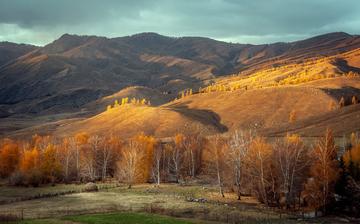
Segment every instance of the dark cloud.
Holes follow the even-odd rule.
[[[263,43],[277,41],[288,41],[328,32],[341,31],[352,33],[360,33],[360,0],[354,0],[215,0],[128,0],[61,0],[1,0],[0,5],[0,40],[4,40],[42,44],[46,43],[64,33],[90,34],[113,37],[127,35],[140,32],[151,31],[173,36],[196,35],[237,42]]]

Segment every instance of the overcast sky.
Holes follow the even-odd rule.
[[[143,32],[154,32],[170,36],[202,36],[227,41],[243,43],[268,43],[280,41],[290,41],[302,39],[315,35],[331,32],[342,31],[352,34],[360,34],[360,0],[176,0],[47,0],[0,0],[0,41],[6,41],[44,45],[56,39],[65,33],[85,35],[94,35],[110,37],[118,37]]]

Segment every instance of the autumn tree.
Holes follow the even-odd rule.
[[[26,183],[33,186],[38,186],[42,181],[42,176],[40,172],[40,164],[41,166],[40,154],[39,150],[36,147],[34,148],[25,149],[25,150],[20,161],[20,165],[19,166],[21,173],[25,175],[26,179]]]
[[[71,172],[70,168],[73,161],[74,163],[74,153],[75,151],[73,150],[71,138],[64,138],[61,143],[60,146],[60,159],[63,169],[63,173],[65,181],[66,182],[68,182],[70,178],[70,174]]]
[[[122,141],[119,137],[112,134],[108,135],[110,136],[105,136],[102,140],[99,155],[98,162],[99,166],[101,169],[101,179],[105,179],[109,173],[109,169],[110,170],[114,171],[115,163],[118,159],[122,145]]]
[[[44,181],[54,183],[57,178],[60,178],[61,171],[62,169],[60,161],[55,145],[51,143],[49,143],[45,150],[43,152],[41,158],[41,163],[40,168],[42,176]]]
[[[142,178],[143,174],[143,170],[141,167],[146,159],[146,155],[143,150],[140,143],[138,141],[131,139],[123,149],[121,153],[121,157],[117,164],[117,166],[118,178],[128,184],[128,188],[130,189],[134,183],[139,182]]]
[[[93,135],[92,137],[91,135],[87,141],[87,147],[83,147],[81,153],[81,174],[83,178],[88,179],[92,181],[96,180],[99,176],[98,167],[97,161],[98,163],[98,154],[100,151],[101,144],[102,139],[101,137],[97,135]]]
[[[248,167],[248,172],[252,180],[253,185],[256,192],[256,195],[259,200],[267,205],[269,204],[267,189],[271,187],[271,164],[272,146],[266,142],[262,137],[256,137],[252,142],[249,149],[248,155],[246,159],[246,164]]]
[[[353,105],[358,104],[358,98],[356,96],[352,96],[352,103]]]
[[[114,102],[114,106],[112,107],[116,108],[120,106],[118,101],[117,98]]]
[[[249,131],[241,131],[236,130],[231,136],[229,142],[229,158],[228,162],[233,171],[233,181],[237,189],[236,192],[237,192],[238,200],[241,200],[241,185],[242,183],[245,170],[244,160],[245,160],[248,154],[249,148],[251,143],[253,139],[253,134]]]
[[[353,137],[352,141],[352,145],[351,149],[345,152],[343,156],[343,159],[347,170],[350,176],[351,175],[356,181],[360,180],[360,144],[358,139],[354,137]]]
[[[181,134],[176,134],[174,140],[175,143],[173,147],[169,148],[171,147],[167,148],[171,151],[169,152],[170,156],[170,168],[175,178],[176,182],[179,182],[181,171],[183,168],[183,164],[184,154],[185,150],[183,146],[183,143],[185,136]]]
[[[20,156],[20,152],[19,145],[15,142],[9,139],[4,139],[0,144],[0,176],[2,177],[6,177],[8,176],[17,169],[19,161]]]
[[[335,185],[338,175],[338,171],[337,148],[335,145],[334,138],[331,130],[327,129],[324,137],[320,139],[314,148],[312,153],[312,157],[314,160],[311,167],[311,175],[312,179],[310,179],[306,186],[306,192],[310,193],[309,196],[311,196],[312,205],[317,208],[321,208],[325,214],[326,210],[326,207],[329,203],[334,197],[334,189]]]
[[[187,131],[185,135],[184,133],[182,140],[181,138],[181,143],[184,150],[183,159],[184,164],[183,167],[184,168],[186,172],[186,176],[192,177],[192,178],[196,176],[200,171],[202,163],[201,164],[202,158],[202,152],[204,140],[202,135],[201,133],[197,131],[190,134],[190,131]]]
[[[339,102],[339,107],[341,108],[345,106],[345,98],[343,97],[342,96]]]
[[[82,152],[84,148],[86,148],[88,142],[89,136],[86,132],[80,132],[75,135],[75,137],[70,139],[70,143],[72,148],[75,152],[74,152],[76,167],[76,172],[77,180],[81,179],[80,178],[81,164],[81,150]]]
[[[219,192],[222,197],[225,197],[224,192],[224,186],[226,182],[226,178],[228,177],[227,172],[228,170],[229,172],[227,161],[228,150],[228,146],[226,143],[225,139],[219,135],[217,135],[210,138],[207,145],[207,154],[206,159],[207,157],[207,169],[210,174],[214,174],[216,176]]]
[[[141,171],[141,178],[138,180],[141,182],[146,182],[150,180],[151,176],[153,161],[154,150],[157,144],[157,143],[156,139],[152,136],[148,136],[141,133],[133,138],[134,140],[138,142],[139,146],[142,150],[143,152],[143,161],[141,167],[139,168]]]
[[[290,135],[288,134],[285,138],[277,141],[274,147],[273,155],[273,159],[276,170],[277,179],[279,187],[280,201],[283,197],[285,199],[280,202],[285,204],[287,209],[293,204],[294,205],[297,197],[299,197],[303,189],[302,188],[303,184],[308,176],[307,173],[310,163],[309,152],[308,147],[306,147],[299,136],[295,135]]]

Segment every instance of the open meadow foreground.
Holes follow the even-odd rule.
[[[61,0],[1,0],[0,5],[0,223],[18,224],[104,224],[261,223],[360,223],[360,34],[360,0],[274,0],[270,1],[254,0],[182,0],[103,0]]]

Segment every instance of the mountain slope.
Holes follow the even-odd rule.
[[[17,44],[9,42],[0,42],[0,67],[13,60],[31,51],[36,49],[37,47],[31,45],[21,44]]]
[[[111,39],[103,37],[89,36],[79,36],[66,34],[49,44],[22,56],[0,68],[0,105],[7,113],[12,114],[33,113],[31,114],[48,113],[69,112],[78,110],[88,103],[108,95],[115,93],[128,86],[140,85],[176,94],[187,87],[197,89],[204,81],[208,81],[217,76],[242,71],[242,76],[254,71],[262,70],[275,64],[279,65],[286,64],[290,62],[295,63],[310,57],[317,57],[321,55],[332,55],[360,47],[360,38],[343,33],[334,33],[292,43],[278,43],[266,45],[253,45],[233,44],[197,37],[171,38],[152,33],[145,33],[136,35]]]
[[[340,96],[350,99],[354,95],[360,98],[360,78],[333,78],[312,82],[308,85],[288,86],[249,90],[240,90],[197,94],[180,99],[158,107],[139,106],[127,105],[112,109],[90,118],[62,125],[55,130],[55,135],[65,136],[73,135],[78,132],[85,131],[94,134],[101,134],[109,132],[117,133],[125,138],[130,137],[140,132],[144,132],[159,137],[167,137],[172,136],[182,130],[193,131],[204,130],[207,134],[221,133],[237,129],[251,129],[266,136],[283,135],[292,130],[305,136],[320,135],[324,132],[315,130],[322,130],[327,127],[333,128],[336,134],[360,129],[356,122],[351,123],[351,119],[357,119],[359,115],[358,106],[347,113],[342,113],[343,109],[336,109]],[[295,113],[295,122],[289,122],[290,113]],[[343,118],[345,122],[341,124]]]

